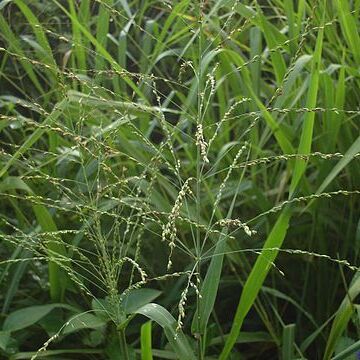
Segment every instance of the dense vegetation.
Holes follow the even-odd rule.
[[[1,0],[0,5],[0,308],[0,358],[9,359],[232,359],[355,359],[360,345],[359,269],[360,249],[360,90],[360,0],[173,0]]]

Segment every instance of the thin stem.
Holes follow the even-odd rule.
[[[126,340],[125,331],[126,330],[122,329],[117,331],[119,331],[119,336],[120,348],[123,360],[129,360],[129,356],[128,351]]]
[[[198,18],[199,30],[198,57],[199,60],[198,69],[198,123],[200,124],[202,120],[202,88],[201,84],[202,80],[202,53],[203,31],[203,13],[202,15],[203,4],[202,0],[199,0]],[[200,224],[201,216],[201,178],[202,168],[201,164],[202,158],[200,148],[200,146],[197,146],[196,188],[196,211],[197,223]],[[196,247],[197,261],[196,270],[198,274],[198,278],[200,279],[200,272],[201,268],[200,264],[201,252],[201,236],[200,229],[198,226],[196,229]],[[204,357],[203,340],[203,335],[200,333],[197,338],[198,342],[198,356],[199,360],[202,360]],[[199,330],[201,323],[200,315],[200,294],[197,294],[197,326]],[[196,284],[199,286],[201,284]]]

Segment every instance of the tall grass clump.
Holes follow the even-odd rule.
[[[1,0],[0,5],[0,242],[0,356],[7,359],[33,359],[45,357],[56,359],[353,359],[360,350],[359,304],[360,195],[359,24],[360,1],[335,0],[297,1],[180,0],[172,1],[59,0]]]

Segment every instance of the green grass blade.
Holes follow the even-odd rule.
[[[50,288],[50,293],[51,299],[55,302],[62,301],[66,286],[67,278],[65,274],[59,266],[59,265],[52,261],[49,261],[48,268]],[[34,212],[37,220],[43,232],[56,232],[58,229],[52,217],[46,207],[40,204],[37,204],[32,206]],[[20,178],[14,177],[7,177],[5,181],[0,185],[1,190],[18,189],[24,191],[34,196],[34,193],[30,187]],[[46,246],[50,257],[59,255],[66,258],[67,253],[64,245],[63,245],[57,241],[48,241]],[[16,276],[12,278],[16,280],[21,277],[28,263],[24,262],[19,264],[16,271]],[[9,291],[17,288],[18,281],[15,281],[12,287],[9,287]],[[8,299],[12,297],[12,292],[7,294],[6,301],[7,305],[9,301]],[[29,256],[28,251],[23,251]],[[6,308],[4,302],[4,308]]]
[[[360,292],[360,278],[359,274],[356,274],[353,280],[348,292],[344,298],[338,310],[332,325],[329,337],[328,336],[325,352],[323,359],[325,360],[329,360],[334,352],[336,344],[341,335],[342,335],[348,324],[354,311],[354,308],[352,302]]]
[[[19,58],[19,61],[29,77],[37,90],[42,94],[46,93],[45,92],[30,62],[27,60],[24,52],[17,37],[12,31],[2,14],[0,14],[0,23],[1,37],[4,38],[8,45],[9,49],[17,54]]]
[[[28,22],[31,26],[38,42],[40,46],[44,49],[46,56],[47,57],[39,59],[43,62],[51,66],[55,69],[58,67],[52,53],[52,51],[44,31],[43,32],[42,26],[38,19],[28,6],[21,0],[14,0],[15,3],[19,8],[26,18]]]
[[[144,360],[151,360],[153,359],[152,352],[152,328],[151,321],[147,322],[141,326],[141,359]]]
[[[279,44],[283,43],[286,39],[284,35],[275,27],[271,25],[261,11],[259,11],[260,22],[267,44],[270,49],[275,48]],[[272,51],[270,54],[272,65],[275,75],[277,84],[281,84],[283,78],[286,71],[286,65],[283,57],[280,51]]]
[[[206,330],[211,313],[213,310],[219,286],[223,264],[224,253],[227,246],[227,229],[224,229],[219,236],[212,258],[200,291],[201,297],[199,300],[199,306],[193,318],[192,325],[192,332],[193,334],[197,333],[202,335],[206,333]],[[227,215],[227,219],[231,218],[242,183],[245,170],[245,168],[237,181],[237,185]],[[221,210],[217,207],[216,212],[219,217],[222,218]]]
[[[33,132],[26,140],[21,146],[12,156],[10,160],[1,168],[0,173],[0,178],[4,176],[7,171],[21,155],[25,153],[47,130],[43,127],[40,127]],[[56,105],[55,105],[54,109],[50,115],[43,121],[42,125],[50,125],[56,121],[62,113],[67,104],[67,100],[63,100]]]
[[[312,108],[316,106],[319,82],[322,49],[323,43],[323,37],[324,31],[322,27],[319,31],[317,38],[315,51],[313,56],[312,63],[311,79],[306,104],[306,108]],[[298,152],[300,154],[310,154],[313,135],[315,112],[310,112],[305,114]],[[290,193],[289,195],[291,198],[300,181],[306,169],[306,161],[302,159],[297,159],[295,165],[294,171],[290,187]]]
[[[158,115],[160,112],[159,108],[131,102],[117,101],[105,98],[87,95],[76,91],[71,90],[67,93],[68,97],[70,103],[76,104],[80,101],[85,105],[102,108],[107,108],[120,110],[126,113],[134,114],[138,115],[145,114],[151,114]],[[162,108],[161,111],[167,113],[167,112],[176,114],[179,112],[176,110]],[[125,117],[124,122],[128,121]]]
[[[227,62],[236,64],[236,66],[241,67],[241,71],[244,82],[249,94],[252,98],[261,112],[264,119],[269,127],[272,131],[281,149],[285,153],[292,153],[294,150],[292,145],[290,141],[286,135],[281,124],[280,125],[268,110],[261,100],[256,94],[251,81],[249,70],[244,67],[244,61],[242,57],[238,54],[236,52],[227,50],[226,53]]]
[[[111,8],[113,5],[113,0],[102,0],[97,18],[96,31],[96,40],[105,50],[107,45],[107,36],[109,29],[110,20],[109,7]],[[102,70],[105,66],[105,62],[102,56],[98,54],[95,59],[95,70]]]
[[[169,31],[171,27],[174,29],[177,23],[182,21],[181,16],[188,6],[190,2],[189,0],[182,0],[175,5],[172,9],[171,13],[167,17],[161,32],[157,38],[157,42],[151,55],[151,64],[148,69],[151,69],[157,58],[163,51],[166,47],[166,42],[165,40],[167,35],[169,35]]]
[[[331,359],[334,360],[346,360],[350,358],[350,356],[360,349],[360,340],[358,340],[358,341],[351,345],[340,353]]]
[[[282,359],[285,360],[290,360],[294,359],[294,350],[295,330],[295,324],[289,324],[291,325],[287,325],[283,328],[282,345]]]
[[[87,66],[86,59],[86,51],[85,47],[87,45],[83,43],[81,32],[77,24],[80,21],[77,16],[75,3],[74,0],[68,0],[70,13],[71,15],[72,31],[74,42],[74,52],[79,70],[86,70]],[[86,1],[82,1],[82,6],[84,7]]]
[[[62,302],[66,287],[67,279],[66,275],[59,265],[55,261],[50,260],[48,264],[48,268],[50,288],[50,295],[53,302]],[[43,232],[57,232],[58,230],[56,225],[52,217],[46,207],[42,205],[34,205],[33,207],[37,220],[41,227]],[[50,258],[60,256],[66,258],[67,254],[65,246],[61,244],[58,239],[58,241],[48,241],[46,246],[47,246],[48,253]]]
[[[225,237],[226,239],[226,234],[222,233],[219,237],[219,239],[215,249],[202,286],[200,294],[201,294],[201,298],[199,304],[199,312],[195,313],[192,324],[192,333],[204,334],[210,316],[214,306],[219,285],[220,281],[224,255],[226,244]]]
[[[20,282],[23,277],[26,273],[29,262],[25,261],[15,265],[15,269],[13,269],[11,275],[11,279],[8,279],[7,284],[7,291],[3,293],[2,307],[1,310],[3,314],[7,313],[11,305],[12,301],[16,294],[19,288]],[[31,251],[27,250],[23,250],[20,246],[14,251],[19,252],[17,258],[30,258],[32,255]],[[5,284],[1,285],[5,288]],[[1,275],[5,275],[5,272]]]
[[[336,0],[336,4],[340,21],[341,27],[352,54],[355,60],[359,65],[360,61],[360,51],[359,53],[360,46],[360,42],[359,29],[357,23],[355,23],[359,20],[355,18],[351,13],[348,0]]]
[[[288,25],[289,29],[288,32],[290,40],[291,39],[295,38],[295,31],[296,27],[295,18],[296,14],[294,10],[294,4],[293,0],[285,0],[284,3],[284,8],[287,18]],[[296,52],[296,44],[293,42],[290,43],[290,48],[293,54]]]
[[[328,128],[329,134],[329,151],[333,151],[331,150],[336,148],[335,147],[339,138],[338,137],[341,126],[344,120],[344,114],[340,112],[335,112],[329,120],[329,124]],[[345,78],[345,64],[342,64],[339,75],[338,81],[336,85],[335,103],[335,107],[340,110],[344,108],[345,99],[346,95]]]
[[[336,177],[354,158],[355,154],[356,154],[360,151],[360,135],[357,139],[351,146],[347,151],[344,156],[335,166],[327,176],[319,187],[316,192],[316,194],[318,194],[324,191],[327,187]]]
[[[135,313],[143,315],[159,324],[163,329],[168,340],[171,346],[181,360],[182,359],[195,360],[195,356],[185,336],[181,330],[176,330],[177,323],[173,316],[163,307],[157,304],[150,303],[135,311]]]
[[[3,324],[3,330],[8,331],[17,331],[25,328],[34,324],[40,320],[44,317],[50,312],[61,305],[59,304],[48,304],[44,305],[41,305],[26,307],[15,311],[8,315]]]
[[[240,332],[241,327],[246,316],[253,304],[270,269],[273,262],[277,255],[278,251],[274,250],[268,251],[265,249],[274,248],[280,248],[283,242],[289,225],[291,214],[291,209],[288,207],[283,210],[267,239],[264,245],[263,250],[257,259],[244,286],[236,312],[232,325],[231,330],[219,359],[224,360],[228,358],[233,347],[236,342]]]
[[[124,80],[140,98],[145,99],[145,97],[136,85],[127,74],[126,70],[119,65],[114,59],[111,55],[83,25],[79,21],[75,16],[67,11],[65,7],[60,4],[57,0],[53,0],[62,11],[73,21],[76,26],[83,34],[95,47],[98,53],[106,59],[114,69],[116,71],[122,74]]]
[[[149,20],[146,22],[145,29],[145,33],[143,34],[141,46],[142,50],[141,55],[139,61],[139,68],[141,73],[145,73],[149,68],[149,57],[151,53],[151,49],[153,45],[152,42],[154,35],[153,35],[156,24],[157,23],[153,20]]]

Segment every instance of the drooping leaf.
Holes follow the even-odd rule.
[[[159,305],[154,303],[150,303],[138,309],[135,313],[143,315],[159,324],[163,329],[168,340],[171,346],[176,353],[180,359],[184,359],[195,360],[195,356],[186,338],[181,329],[177,329],[177,323],[173,316],[163,307]]]
[[[63,328],[62,333],[63,335],[68,334],[84,329],[97,329],[102,327],[106,325],[106,321],[105,321],[101,318],[94,315],[90,313],[85,312],[83,313],[74,315],[67,321],[67,325]]]
[[[44,305],[40,305],[32,306],[17,310],[9,314],[5,320],[3,326],[3,330],[6,331],[11,332],[23,329],[36,323],[41,319],[51,312],[54,308],[65,308],[74,311],[75,309],[69,305],[59,304],[48,304]]]

